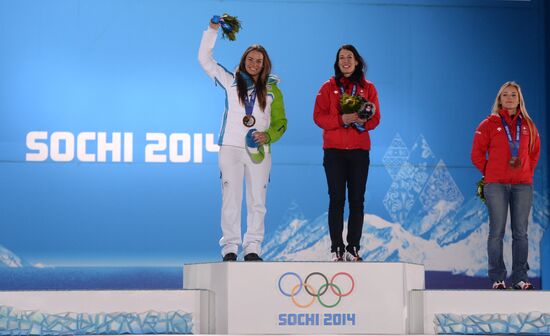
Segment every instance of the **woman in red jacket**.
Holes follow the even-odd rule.
[[[507,272],[503,257],[503,240],[508,212],[510,208],[512,239],[512,266],[511,283],[514,289],[533,289],[528,279],[528,219],[533,197],[533,176],[540,152],[540,139],[536,126],[528,114],[520,87],[516,82],[506,82],[501,86],[494,103],[491,115],[481,122],[475,133],[471,155],[472,163],[483,173],[485,182],[484,193],[489,213],[488,260],[488,273],[494,289],[504,289]]]
[[[314,121],[323,131],[323,145],[324,153],[323,164],[327,179],[329,198],[328,220],[331,242],[332,261],[362,261],[359,253],[364,213],[364,197],[370,161],[369,152],[371,147],[369,131],[374,129],[380,122],[380,112],[377,92],[374,85],[365,79],[364,73],[366,69],[365,62],[353,45],[343,45],[337,52],[334,67],[335,75],[322,85],[317,96],[314,109]],[[363,112],[342,114],[341,103],[341,98],[344,93],[353,96],[359,96],[370,102],[371,110],[366,116]],[[349,202],[349,211],[347,241],[347,247],[343,241],[343,218],[347,187]]]

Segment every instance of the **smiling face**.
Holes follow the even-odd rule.
[[[245,69],[248,74],[256,81],[261,72],[263,68],[264,62],[264,57],[262,53],[256,50],[252,50],[246,55],[245,60]]]
[[[348,77],[352,75],[353,74],[358,63],[352,51],[346,49],[342,49],[339,53],[338,60],[338,66],[343,75],[343,76]]]
[[[509,111],[509,113],[514,114],[519,104],[519,94],[517,88],[514,86],[510,85],[506,87],[505,87],[502,91],[499,98],[501,107]]]

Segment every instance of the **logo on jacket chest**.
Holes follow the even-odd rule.
[[[364,93],[364,91],[362,88],[359,92],[359,93],[362,97]],[[333,93],[338,95],[339,94],[341,93],[337,90],[334,90]]]
[[[521,129],[521,134],[524,135],[529,135],[529,131],[527,126],[522,126]],[[501,132],[503,129],[503,127],[500,127],[500,126],[496,128],[497,132]]]

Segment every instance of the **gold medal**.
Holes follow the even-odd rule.
[[[247,115],[243,117],[243,125],[246,127],[250,127],[254,126],[256,121],[253,115]]]

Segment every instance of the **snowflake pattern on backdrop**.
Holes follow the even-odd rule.
[[[384,156],[384,166],[392,178],[392,183],[384,198],[383,203],[393,221],[399,223],[404,224],[412,213],[416,214],[418,210],[431,213],[438,202],[445,201],[457,208],[463,203],[464,197],[442,159],[437,160],[426,139],[421,134],[409,152],[400,135],[396,134]],[[397,162],[401,163],[400,167],[396,167]],[[398,173],[394,172],[398,168]]]
[[[459,206],[463,203],[464,198],[460,190],[452,177],[443,160],[440,160],[424,187],[424,188],[420,195],[420,200],[423,206],[424,210],[428,211],[434,207],[436,203],[442,201],[440,200],[458,203],[457,206]]]
[[[397,133],[393,139],[382,159],[382,162],[392,179],[395,179],[404,162],[405,164],[409,157],[409,151],[406,145],[398,133]]]
[[[397,174],[384,198],[383,203],[386,209],[394,222],[403,223],[406,219],[413,206],[416,199],[428,177],[425,167],[420,166],[416,167],[406,161]]]

